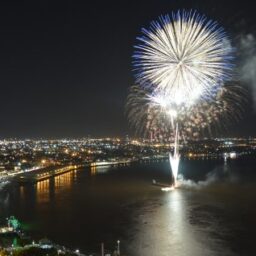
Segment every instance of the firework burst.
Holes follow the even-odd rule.
[[[184,107],[179,108],[179,114],[175,111],[175,106],[162,95],[152,95],[150,91],[143,89],[139,86],[132,86],[128,95],[126,105],[126,113],[131,127],[135,129],[136,133],[145,137],[150,137],[156,140],[169,140],[171,135],[173,139],[175,130],[173,123],[175,118],[175,122],[179,123],[179,131],[182,138],[187,139],[210,135],[210,136],[218,134],[220,131],[227,130],[229,126],[241,119],[244,111],[244,107],[247,102],[247,91],[237,84],[227,84],[222,86],[218,92],[212,95],[211,99],[202,99],[188,109]]]
[[[148,29],[142,29],[143,36],[137,38],[139,42],[135,47],[135,52],[133,56],[133,62],[136,75],[136,82],[143,87],[153,87],[155,91],[162,91],[171,96],[173,102],[178,105],[185,104],[191,104],[201,97],[205,97],[231,77],[232,63],[232,49],[228,39],[223,29],[215,22],[207,20],[205,16],[201,16],[195,11],[185,12],[187,11],[179,11],[170,15],[161,16],[158,21],[153,21]]]
[[[161,16],[157,21],[153,21],[148,29],[142,29],[143,36],[137,38],[139,42],[135,47],[135,52],[133,56],[133,63],[138,86],[132,87],[127,103],[127,114],[131,124],[135,127],[138,132],[146,131],[148,135],[160,138],[173,136],[175,142],[173,154],[169,154],[173,177],[173,185],[176,185],[180,157],[179,152],[179,137],[194,137],[206,130],[211,131],[219,128],[221,123],[224,128],[227,123],[240,117],[243,110],[241,105],[245,98],[240,86],[227,86],[232,78],[233,58],[232,54],[233,50],[229,40],[224,31],[219,25],[194,11],[179,11],[170,15]]]

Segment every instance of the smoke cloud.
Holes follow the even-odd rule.
[[[240,64],[239,62],[238,70],[239,80],[240,80],[248,86],[249,86],[252,92],[253,99],[254,105],[254,111],[256,111],[256,40],[254,35],[252,34],[248,34],[246,35],[242,35],[239,37],[237,49]]]
[[[178,175],[178,183],[180,187],[186,188],[201,189],[214,184],[219,183],[227,183],[225,184],[235,183],[239,182],[239,177],[233,172],[231,172],[230,167],[226,165],[222,166],[217,167],[206,175],[206,179],[203,181],[199,181],[197,182],[187,179],[184,178],[182,174]]]

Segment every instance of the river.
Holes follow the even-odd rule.
[[[224,163],[222,159],[209,160],[181,160],[180,172],[183,176],[181,187],[173,191],[165,192],[159,187],[151,185],[152,179],[168,184],[171,180],[168,161],[143,162],[129,165],[116,167],[86,168],[74,171],[40,182],[35,185],[30,184],[21,186],[14,181],[1,191],[0,216],[3,221],[7,216],[14,215],[22,221],[24,229],[36,239],[47,237],[51,240],[72,249],[78,249],[82,252],[100,252],[100,242],[105,242],[105,247],[112,251],[120,239],[120,249],[123,255],[133,256],[206,255],[255,255],[256,219],[256,159],[244,158]]]

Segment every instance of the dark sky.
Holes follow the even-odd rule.
[[[1,118],[0,129],[0,137],[41,138],[83,137],[88,135],[97,136],[123,136],[129,131],[126,119],[124,115],[124,105],[128,89],[134,82],[131,64],[131,56],[136,38],[140,33],[141,26],[147,27],[151,19],[156,19],[159,15],[169,13],[174,10],[185,8],[193,8],[213,19],[218,20],[226,29],[230,35],[235,37],[238,33],[246,31],[255,33],[255,7],[249,0],[237,1],[215,1],[211,0],[193,1],[164,0],[110,1],[56,1],[0,1],[0,29],[1,33],[0,48],[0,84],[1,90],[0,113]],[[243,121],[232,130],[234,134],[238,133],[245,136],[256,135],[256,126],[250,108]]]

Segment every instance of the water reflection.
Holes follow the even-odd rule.
[[[50,197],[49,184],[49,179],[45,180],[42,181],[38,182],[37,181],[36,188],[36,198],[38,204],[43,203],[48,202]]]
[[[32,195],[36,196],[35,197],[36,202],[39,206],[42,203],[46,203],[53,199],[58,194],[63,192],[63,190],[67,190],[71,188],[73,183],[77,180],[77,172],[75,169],[74,171],[68,172],[61,175],[57,176],[44,180],[40,181],[33,185],[33,184],[28,185],[24,186],[19,186],[19,196],[21,204],[25,202],[27,198],[31,198]]]
[[[25,196],[25,190],[24,186],[20,186],[19,189],[19,195],[21,200],[24,200]]]
[[[13,215],[26,222],[37,224],[30,230],[40,237],[46,236],[55,242],[71,248],[78,248],[83,252],[94,252],[98,250],[100,244],[103,240],[107,248],[113,248],[117,240],[121,239],[121,250],[124,255],[142,256],[195,255],[201,256],[210,255],[254,255],[254,242],[249,243],[255,235],[256,226],[255,219],[255,183],[252,183],[253,189],[234,184],[217,184],[199,189],[178,189],[174,191],[164,192],[159,188],[150,184],[152,179],[168,182],[170,173],[168,161],[157,164],[132,165],[128,168],[112,167],[105,175],[97,175],[98,167],[66,173],[35,185],[29,184],[22,186],[14,184],[10,186],[8,203],[4,206],[3,201],[7,197],[3,195],[0,204],[0,214],[5,217]],[[187,171],[193,181],[201,180],[206,174],[219,166],[220,162],[183,162],[181,170]],[[255,160],[249,169],[250,173],[255,173]],[[246,169],[243,164],[241,171],[245,173]],[[238,253],[234,253],[234,247]],[[234,172],[233,166],[230,171]]]
[[[210,239],[209,234],[210,230],[200,230],[195,228],[194,224],[191,224],[191,220],[194,206],[192,202],[189,201],[189,192],[178,189],[170,192],[166,192],[161,199],[147,204],[140,210],[142,212],[138,214],[138,224],[136,228],[136,233],[130,247],[127,249],[137,256],[144,255],[156,255],[160,256],[173,255],[196,255],[200,256],[211,255],[218,255],[222,249],[222,245],[218,244],[218,240],[211,237]],[[225,256],[230,254],[226,247],[222,252],[225,252]]]
[[[181,190],[177,189],[167,194],[167,203],[168,207],[163,210],[163,214],[161,217],[167,221],[167,234],[168,238],[167,242],[169,245],[170,253],[174,253],[177,255],[210,255],[209,252],[203,252],[202,249],[203,249],[196,239],[198,237],[194,229],[192,232],[191,226],[188,221],[189,220],[187,211],[188,209],[187,200],[184,200],[184,195]]]
[[[91,166],[90,169],[90,175],[93,176],[97,174],[97,171],[96,166]]]
[[[57,193],[62,189],[69,189],[71,186],[74,180],[75,178],[76,180],[76,173],[72,171],[73,172],[70,172],[54,177],[54,188],[56,193]]]

